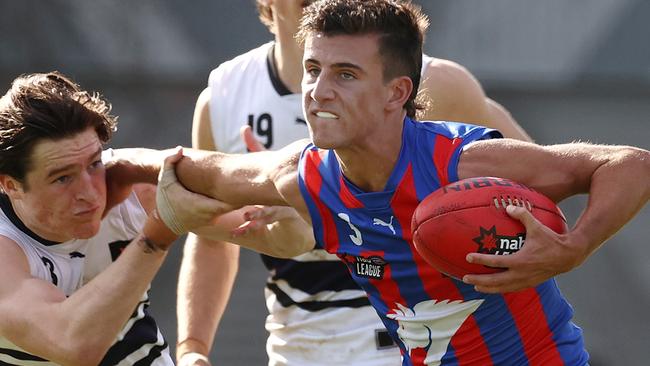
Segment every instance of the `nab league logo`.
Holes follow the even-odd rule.
[[[371,256],[369,257],[355,256],[353,262],[355,274],[358,276],[371,279],[383,279],[385,267],[387,263],[384,259],[378,256]]]
[[[515,236],[506,236],[497,234],[495,226],[487,230],[480,226],[480,235],[472,240],[477,243],[479,247],[477,253],[503,255],[508,255],[516,252],[523,247],[525,240],[525,233],[520,233]]]

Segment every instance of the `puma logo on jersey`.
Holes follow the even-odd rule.
[[[354,235],[349,235],[350,238],[353,243],[358,246],[361,246],[363,242],[362,236],[360,231],[356,226],[351,223],[349,215],[345,213],[338,213],[338,215],[337,216],[347,223],[354,233]]]
[[[296,118],[295,123],[298,124],[302,124],[307,125],[306,120],[305,120],[301,118]]]
[[[392,224],[394,217],[395,216],[391,216],[390,221],[387,223],[380,219],[376,218],[373,219],[373,225],[377,225],[387,227],[390,229],[394,236],[396,233],[396,232]]]

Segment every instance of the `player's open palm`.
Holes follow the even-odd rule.
[[[464,282],[474,285],[477,291],[488,293],[499,293],[516,291],[536,286],[554,276],[568,271],[577,266],[584,261],[585,255],[582,243],[573,243],[568,241],[569,235],[557,233],[540,223],[529,211],[522,207],[508,206],[508,214],[523,223],[526,229],[526,241],[522,249],[512,255],[496,255],[473,253],[467,255],[468,262],[494,267],[508,268],[504,271],[492,274],[474,275],[467,275],[463,278]]]

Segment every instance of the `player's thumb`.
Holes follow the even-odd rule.
[[[174,153],[164,159],[163,166],[159,173],[158,180],[159,191],[163,189],[172,184],[177,182],[177,178],[175,172],[175,165],[181,160],[183,156],[183,152],[182,147],[179,146],[174,149]]]
[[[248,151],[253,152],[263,151],[267,149],[255,138],[249,125],[245,125],[240,128],[240,135],[242,139],[245,143]]]

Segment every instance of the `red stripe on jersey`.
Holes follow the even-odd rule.
[[[337,253],[339,246],[338,236],[334,220],[330,211],[320,200],[320,193],[322,186],[322,178],[318,170],[318,168],[321,163],[321,158],[317,151],[309,150],[306,155],[307,160],[305,166],[305,178],[304,180],[321,217],[323,230],[323,238],[325,245],[325,250],[331,253]]]
[[[448,171],[449,162],[456,148],[464,141],[460,138],[450,139],[442,135],[437,135],[435,141],[433,156],[433,161],[439,176],[441,186],[449,184]]]
[[[396,303],[404,305],[408,303],[406,301],[402,296],[397,283],[393,279],[390,265],[384,267],[384,274],[383,279],[379,280],[373,279],[369,280],[370,284],[376,288],[381,299],[386,305],[388,309],[393,309],[397,308]],[[385,253],[382,251],[362,251],[360,255],[367,258],[373,256],[377,256],[384,258]]]
[[[535,288],[531,288],[514,294],[509,292],[503,295],[520,335],[522,344],[530,366],[565,365],[558,350],[551,331],[549,328],[546,316],[538,294]]]
[[[419,255],[412,242],[412,236],[410,225],[413,213],[418,203],[415,187],[412,166],[409,165],[396,191],[391,204],[393,210],[402,228],[404,239],[409,243],[414,260],[417,266],[419,276],[422,280],[424,289],[432,299],[442,300],[446,299],[453,300],[465,300],[453,280],[434,269]],[[456,349],[472,349],[471,354],[455,354],[459,366],[470,364],[474,360],[482,360],[481,366],[491,365],[491,359],[489,351],[481,335],[477,324],[473,315],[470,315],[461,326],[451,340],[451,345]],[[414,352],[421,349],[411,350],[414,365],[421,365],[415,361]],[[427,352],[418,360],[422,365]]]
[[[341,174],[339,182],[340,186],[339,197],[347,209],[351,209],[356,208],[360,208],[364,207],[363,203],[358,200],[349,190],[347,186],[344,181],[343,175]]]
[[[415,348],[410,351],[410,356],[412,365],[415,366],[427,366],[424,362],[426,358],[427,354],[427,350],[423,348]]]
[[[459,366],[489,366],[493,365],[490,353],[485,342],[484,342],[474,315],[470,315],[463,323],[456,333],[451,339],[450,343],[456,352],[454,354]],[[458,352],[458,350],[467,350],[464,352]]]
[[[422,281],[424,289],[432,299],[442,300],[446,299],[453,300],[464,300],[458,289],[451,279],[443,275],[427,263],[419,254],[415,248],[412,241],[411,222],[414,211],[419,202],[417,198],[412,169],[412,165],[409,164],[400,183],[397,188],[391,202],[391,207],[402,229],[402,237],[409,244],[413,259],[417,266],[418,275]]]

